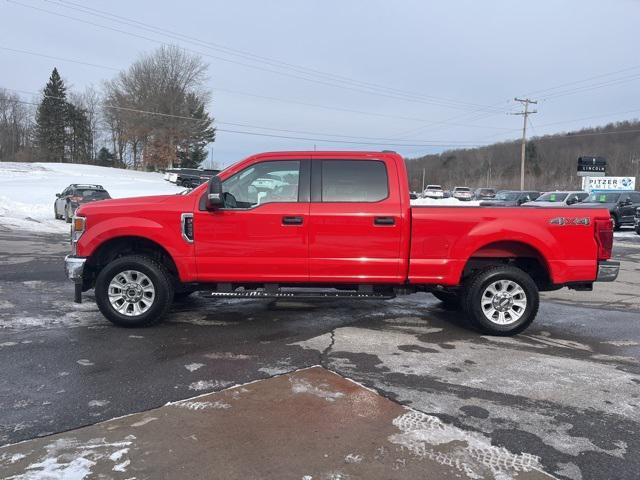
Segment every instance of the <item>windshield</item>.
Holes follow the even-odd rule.
[[[454,190],[458,192],[469,192],[470,190],[470,188],[464,187],[456,187]]]
[[[442,187],[438,185],[428,185],[426,189],[429,190],[442,190]]]
[[[534,201],[538,202],[564,202],[568,195],[568,193],[556,192],[549,192],[551,193],[546,193],[541,196]]]
[[[498,194],[495,197],[496,200],[511,201],[515,200],[519,197],[519,193],[517,192],[502,192]]]
[[[621,194],[617,193],[601,193],[593,192],[589,196],[584,202],[597,203],[616,203],[620,197]]]
[[[96,200],[109,199],[110,197],[106,190],[83,189],[76,192],[76,195],[81,197],[86,200]]]

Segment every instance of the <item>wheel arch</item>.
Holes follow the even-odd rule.
[[[85,278],[85,287],[90,289],[93,285],[98,274],[107,264],[116,258],[128,255],[136,254],[148,256],[164,266],[170,274],[174,281],[174,285],[179,284],[180,274],[177,264],[169,252],[160,244],[146,237],[128,235],[111,238],[99,245],[88,259],[87,264],[87,270],[92,273]]]
[[[537,248],[526,242],[515,240],[502,240],[486,244],[476,249],[467,260],[461,274],[461,283],[472,276],[477,272],[486,268],[497,265],[510,265],[521,269],[531,276],[540,290],[554,290],[551,274],[551,270],[546,258]]]

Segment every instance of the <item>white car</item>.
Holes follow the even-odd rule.
[[[469,201],[473,199],[474,197],[474,192],[472,192],[470,188],[466,187],[455,187],[453,191],[452,192],[452,197],[462,201]]]
[[[423,197],[425,198],[429,198],[440,199],[444,198],[444,192],[441,186],[439,185],[428,185],[424,191],[423,193]]]
[[[534,201],[524,203],[523,206],[552,207],[560,207],[572,205],[583,201],[588,197],[588,193],[583,191],[556,191],[554,192],[548,192],[541,195]]]

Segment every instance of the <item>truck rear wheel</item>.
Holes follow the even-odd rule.
[[[137,255],[132,255],[115,259],[101,270],[96,280],[95,293],[97,305],[104,316],[114,324],[125,327],[144,327],[159,323],[166,314],[172,303],[174,291],[172,283],[166,268],[149,257]]]
[[[482,271],[471,278],[465,289],[462,301],[464,310],[468,314],[473,325],[484,333],[501,336],[510,336],[521,332],[529,326],[536,316],[539,305],[539,295],[537,286],[531,277],[521,269],[509,266],[495,266]]]

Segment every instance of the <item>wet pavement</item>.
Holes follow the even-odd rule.
[[[263,300],[214,300],[197,297],[174,307],[168,322],[154,328],[132,330],[113,327],[101,317],[89,294],[82,305],[72,304],[72,284],[65,283],[60,261],[68,249],[64,237],[32,235],[26,240],[4,231],[0,235],[0,356],[3,365],[0,386],[0,445],[50,435],[37,441],[33,455],[14,465],[14,446],[0,450],[0,468],[16,472],[40,461],[38,454],[61,438],[76,438],[73,449],[94,437],[113,444],[123,440],[90,429],[55,437],[49,436],[124,415],[146,411],[212,391],[230,392],[230,386],[262,379],[276,401],[280,375],[317,365],[376,390],[376,402],[414,409],[419,427],[438,421],[439,428],[455,430],[538,464],[539,470],[560,478],[577,479],[604,478],[637,479],[640,471],[640,311],[632,295],[638,295],[640,244],[632,237],[616,243],[615,254],[624,261],[625,281],[616,289],[597,288],[587,303],[569,292],[543,301],[537,320],[524,334],[514,338],[484,337],[468,329],[458,312],[447,310],[429,294],[417,294],[384,302],[347,300],[309,303],[275,303]],[[221,415],[233,415],[230,408],[211,411],[209,442],[229,442],[229,452],[243,445],[251,454],[253,474],[241,469],[216,478],[330,478],[331,471],[352,475],[333,478],[412,478],[421,464],[425,478],[448,478],[433,473],[431,461],[414,459],[415,452],[405,445],[394,475],[387,475],[394,462],[377,464],[368,443],[361,453],[342,450],[338,441],[330,462],[324,462],[322,442],[304,429],[304,416],[316,415],[307,408],[290,406],[292,424],[280,425],[280,434],[298,439],[319,458],[308,457],[309,472],[298,475],[302,467],[280,452],[260,455],[263,445],[242,429],[244,415],[234,416],[239,432],[215,430]],[[365,421],[339,431],[340,438],[356,435],[383,443],[398,433],[398,410],[381,420],[380,426]],[[426,433],[415,433],[427,449],[458,446],[458,438],[439,443]],[[360,468],[346,462],[342,454],[364,455]],[[258,397],[251,401],[263,404],[263,417],[277,407]],[[478,478],[495,478],[497,471],[481,470]],[[208,456],[194,448],[191,463]],[[340,421],[327,414],[326,421],[338,430]],[[460,478],[475,477],[449,465]],[[129,458],[134,465],[136,447],[131,446]],[[284,382],[283,403],[291,388]],[[379,428],[377,436],[366,428]]]
[[[5,459],[5,473],[9,476],[46,470],[61,477],[132,478],[252,478],[340,479],[353,478],[412,479],[425,477],[442,479],[479,478],[550,479],[542,470],[537,457],[515,453],[492,445],[487,438],[446,425],[436,417],[406,408],[321,367],[312,368],[169,404],[160,408],[104,422],[77,430],[17,444],[0,450]]]

